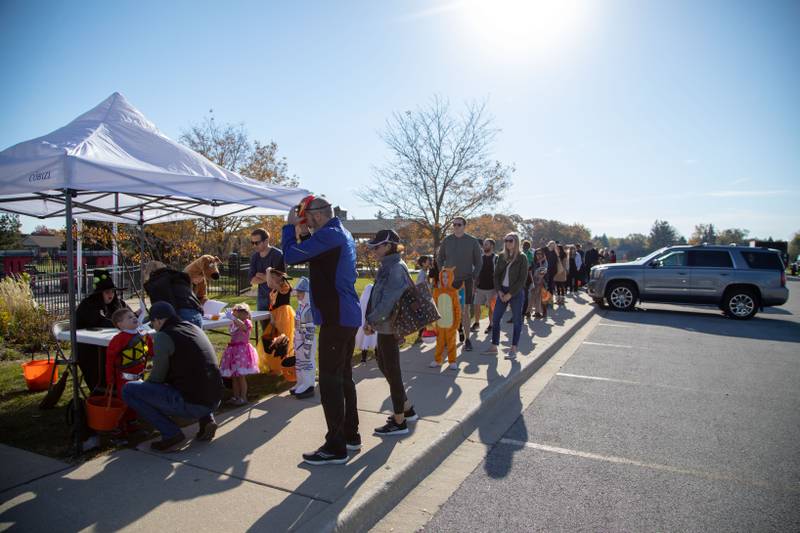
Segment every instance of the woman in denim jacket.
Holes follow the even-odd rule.
[[[377,343],[376,358],[380,369],[389,383],[394,415],[389,417],[385,425],[375,429],[375,435],[381,436],[400,435],[408,433],[407,421],[416,421],[418,417],[406,395],[400,368],[398,340],[395,334],[395,327],[392,319],[396,305],[405,291],[411,284],[408,269],[401,259],[402,246],[397,233],[391,230],[380,230],[368,244],[373,253],[381,262],[371,294],[366,314],[365,334],[377,333]]]

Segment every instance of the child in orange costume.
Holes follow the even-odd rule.
[[[458,290],[451,287],[454,277],[455,267],[440,269],[438,286],[433,291],[433,297],[441,317],[435,324],[437,334],[435,356],[435,360],[429,364],[433,368],[440,367],[443,363],[444,350],[448,352],[449,370],[459,370],[456,361],[456,335],[461,319],[461,307],[459,301]]]
[[[290,304],[290,300],[292,288],[288,282],[290,278],[284,273],[276,269],[267,268],[267,283],[271,290],[270,295],[270,320],[264,329],[258,349],[260,357],[259,365],[262,373],[270,373],[278,375],[284,375],[281,364],[284,357],[294,356],[295,311]],[[288,342],[288,348],[284,350],[283,346]],[[281,349],[276,349],[280,343]]]

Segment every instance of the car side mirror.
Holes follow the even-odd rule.
[[[661,266],[661,265],[660,261],[656,260],[655,260],[650,263],[650,267],[653,268],[657,268]]]

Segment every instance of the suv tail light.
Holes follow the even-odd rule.
[[[785,287],[786,285],[786,275],[785,271],[781,271],[781,277],[780,284],[781,282],[781,287]]]

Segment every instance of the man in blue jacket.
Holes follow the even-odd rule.
[[[291,264],[309,263],[310,300],[314,323],[320,326],[319,345],[319,389],[327,426],[324,445],[315,451],[303,454],[304,462],[315,465],[345,463],[348,459],[347,450],[360,450],[361,440],[358,430],[357,398],[352,373],[352,360],[357,329],[361,326],[361,313],[358,296],[355,289],[356,271],[356,248],[352,236],[342,225],[338,217],[334,217],[332,206],[323,198],[313,198],[299,216],[296,207],[290,210],[287,222],[282,231],[282,244],[285,262]]]

